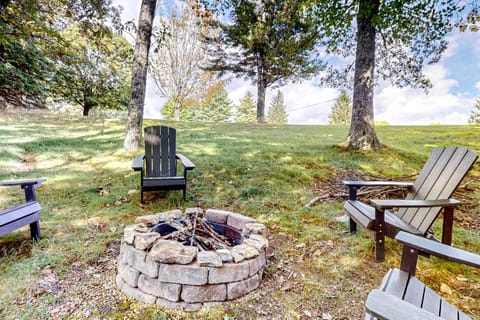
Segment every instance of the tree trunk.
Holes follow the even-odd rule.
[[[131,98],[128,110],[128,115],[124,145],[125,151],[136,151],[141,144],[142,134],[143,114],[145,97],[148,60],[148,56],[150,47],[153,22],[156,4],[156,0],[142,0],[136,40],[132,73],[131,90]]]
[[[180,113],[181,105],[179,100],[178,97],[176,97],[174,103],[174,121],[179,121],[180,119]]]
[[[89,112],[91,108],[91,106],[87,104],[84,104],[83,107],[83,116],[85,116],[85,117],[89,115]]]
[[[265,100],[267,83],[266,76],[265,64],[265,60],[261,52],[259,55],[257,67],[257,123],[265,123]]]
[[[357,42],[355,66],[354,83],[352,118],[349,134],[347,138],[348,147],[352,150],[367,150],[380,148],[380,143],[376,135],[374,123],[374,112],[373,108],[374,94],[374,78],[375,56],[375,41],[376,31],[373,19],[377,15],[380,4],[380,0],[361,0],[359,6],[359,13],[357,17]]]

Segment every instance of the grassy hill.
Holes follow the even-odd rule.
[[[139,189],[139,176],[130,169],[134,154],[122,151],[125,120],[84,118],[44,113],[24,113],[1,110],[0,119],[0,180],[46,177],[49,181],[38,190],[38,200],[42,205],[41,224],[43,239],[35,244],[28,240],[28,228],[0,237],[0,319],[83,319],[87,318],[130,319],[320,319],[360,319],[367,293],[379,284],[383,275],[390,267],[399,266],[400,246],[388,239],[385,263],[374,263],[373,243],[364,233],[349,235],[347,224],[334,219],[343,215],[343,195],[346,191],[340,180],[348,178],[398,178],[412,181],[435,146],[463,145],[480,154],[480,126],[381,126],[376,130],[385,148],[376,152],[349,152],[336,145],[346,137],[348,128],[333,126],[281,126],[246,124],[161,122],[177,128],[177,151],[187,155],[198,167],[190,174],[187,201],[182,201],[181,192],[169,192],[164,195],[147,194],[147,204],[141,207],[138,193],[129,195],[129,190]],[[203,207],[235,211],[256,218],[270,229],[269,267],[259,290],[236,301],[196,313],[185,313],[148,306],[126,297],[114,289],[115,266],[119,242],[125,226],[133,223],[136,217],[172,209],[196,206],[198,199],[202,199]],[[469,314],[480,318],[480,271],[433,259],[420,259],[418,277],[438,289],[442,282],[453,290],[446,297]],[[480,254],[480,166],[478,162],[454,196],[464,202],[454,224],[454,245]],[[23,202],[21,189],[2,188],[0,192],[0,208]],[[315,196],[323,196],[322,200],[305,207]],[[147,120],[144,125],[157,124],[161,121]],[[433,228],[438,231],[441,225],[439,220]]]

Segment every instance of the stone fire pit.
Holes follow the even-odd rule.
[[[175,210],[137,218],[136,224],[126,227],[121,243],[116,284],[118,289],[128,295],[144,302],[169,308],[193,311],[205,307],[213,306],[222,302],[238,298],[254,290],[259,286],[266,263],[266,249],[268,245],[265,226],[258,223],[253,219],[240,214],[222,210],[208,209],[204,215],[206,222],[223,226],[238,233],[236,244],[229,248],[201,251],[196,246],[186,246],[174,240],[163,240],[161,233],[152,231],[159,230],[157,226],[163,222],[181,219],[193,214],[204,214],[199,208],[188,208],[185,212]]]

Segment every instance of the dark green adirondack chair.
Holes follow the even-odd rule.
[[[431,237],[430,228],[442,209],[444,214],[442,238],[442,243],[451,244],[452,239],[453,217],[454,208],[460,203],[450,198],[457,187],[478,158],[477,154],[463,147],[440,147],[433,150],[415,182],[416,183],[385,181],[343,181],[349,189],[349,200],[343,205],[350,218],[350,231],[355,231],[357,223],[373,233],[375,241],[375,249],[377,262],[384,260],[384,246],[385,236],[394,237],[401,230],[414,234],[426,237]],[[399,200],[370,200],[370,205],[357,201],[357,190],[363,187],[373,187],[375,186],[388,186],[407,187],[409,191],[405,199]],[[394,213],[386,209],[400,208]]]
[[[186,196],[187,178],[187,171],[195,169],[195,165],[184,155],[176,153],[176,129],[165,126],[152,126],[144,128],[145,154],[141,154],[135,157],[131,168],[136,171],[140,171],[141,193],[141,202],[144,203],[144,197],[143,195],[145,191],[174,190],[183,190],[183,199],[185,200]],[[177,160],[181,161],[183,168],[183,175],[177,175]]]

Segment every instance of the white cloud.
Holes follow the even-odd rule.
[[[386,121],[392,124],[415,124],[419,125],[436,123],[449,124],[466,124],[469,115],[476,99],[480,94],[480,81],[470,83],[471,88],[477,88],[479,92],[471,92],[461,72],[471,72],[473,78],[480,73],[480,60],[475,58],[480,54],[480,38],[477,34],[470,32],[461,33],[456,32],[447,37],[449,45],[439,63],[425,68],[425,73],[431,80],[434,86],[427,95],[419,89],[393,87],[386,84],[376,89],[375,96],[375,120],[380,121]],[[281,90],[284,95],[285,103],[291,124],[328,124],[328,114],[339,94],[339,90],[316,87],[313,81],[305,81],[300,84],[290,84],[278,89],[267,90],[266,107],[268,109],[271,99],[275,95],[277,90]],[[145,117],[152,118],[161,118],[160,110],[164,100],[154,93],[151,80],[147,85],[147,93],[145,105]],[[233,79],[226,88],[231,99],[237,104],[247,91],[251,91],[256,97],[256,87],[245,81],[238,79]],[[122,16],[124,21],[138,19],[141,1],[121,0],[113,0],[114,5],[122,5],[124,9]],[[460,70],[453,67],[448,70],[446,60],[453,61],[462,66],[469,66]]]

